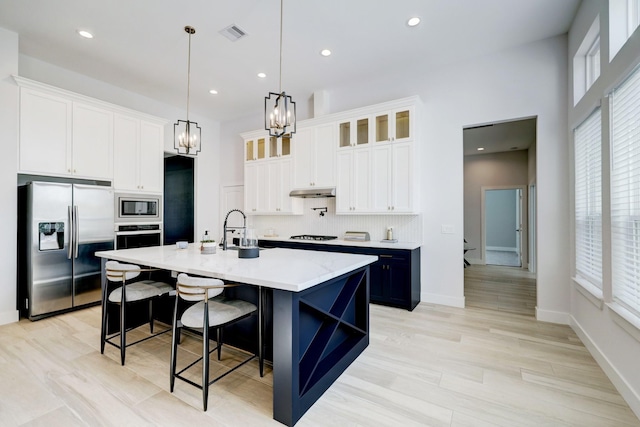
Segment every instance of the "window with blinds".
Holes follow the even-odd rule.
[[[575,253],[576,277],[584,279],[601,289],[602,289],[602,184],[601,127],[601,113],[599,108],[574,130],[575,193]]]
[[[612,268],[613,300],[640,317],[640,71],[636,70],[621,86],[614,90],[611,96],[611,200]]]

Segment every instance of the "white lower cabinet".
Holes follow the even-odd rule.
[[[145,192],[163,192],[163,160],[164,126],[131,117],[117,114],[114,119],[114,189],[122,191]]]

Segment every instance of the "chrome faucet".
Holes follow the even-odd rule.
[[[223,227],[222,249],[226,251],[227,249],[227,234],[228,230],[232,230],[232,232],[237,229],[242,230],[246,230],[246,215],[239,209],[232,209],[226,214]],[[233,212],[239,212],[243,217],[243,227],[227,227],[228,216]]]

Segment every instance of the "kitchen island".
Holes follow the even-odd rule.
[[[263,289],[271,289],[273,308],[259,311],[273,313],[269,323],[273,328],[273,418],[284,424],[293,426],[313,404],[369,344],[369,265],[377,260],[376,256],[276,248],[261,250],[258,258],[248,259],[238,258],[238,251],[231,250],[205,255],[200,253],[198,246],[191,243],[187,249],[178,249],[174,246],[165,246],[96,252],[106,263],[108,259],[207,277],[219,278],[227,282],[248,284]],[[261,306],[265,300],[260,298]]]

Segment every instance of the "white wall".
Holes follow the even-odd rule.
[[[568,277],[567,282],[571,292],[571,324],[635,413],[640,417],[640,370],[637,365],[640,358],[640,329],[620,321],[606,303],[611,302],[611,291],[610,224],[606,202],[609,198],[609,187],[608,174],[603,172],[603,253],[603,282],[604,298],[598,299],[583,291]],[[603,157],[604,171],[608,171],[609,145],[607,111],[608,101],[607,94],[628,75],[633,68],[640,64],[640,31],[636,31],[609,63],[609,0],[584,0],[579,10],[569,33],[568,55],[570,67],[573,63],[573,58],[587,31],[598,15],[600,16],[601,64],[601,75],[574,108],[571,104],[568,109],[568,133],[571,140],[572,131],[596,106],[601,105],[604,112],[603,119]],[[573,100],[572,84],[567,98]],[[572,255],[571,262],[571,272],[573,272],[575,263]],[[635,336],[628,332],[622,325],[626,326]],[[571,244],[572,254],[575,246]],[[572,169],[573,161],[568,164]],[[572,71],[571,67],[569,73],[571,79]],[[570,241],[573,242],[573,232]]]
[[[0,251],[3,255],[0,259],[0,269],[2,276],[0,283],[0,324],[12,323],[18,320],[18,312],[16,308],[17,295],[16,278],[17,183],[18,114],[17,109],[19,92],[11,76],[18,73],[18,34],[0,28],[0,84],[0,132],[2,143],[2,156],[0,156],[0,199],[2,203],[0,210],[0,220],[3,225],[0,229]]]
[[[462,307],[464,303],[463,262],[463,127],[467,125],[538,116],[537,138],[539,261],[537,318],[563,323],[568,323],[569,293],[567,283],[569,268],[567,231],[569,224],[568,212],[567,133],[567,71],[566,36],[560,36],[463,62],[436,70],[419,70],[409,67],[399,67],[398,74],[389,80],[378,78],[372,73],[351,84],[339,87],[325,88],[330,97],[331,112],[337,112],[418,94],[425,104],[425,114],[421,121],[423,153],[419,163],[422,174],[419,179],[419,189],[422,194],[422,301]],[[223,142],[227,148],[238,150],[232,157],[242,159],[242,142],[235,132],[255,130],[262,126],[258,112],[255,118],[226,123],[222,127]],[[242,162],[220,168],[236,179],[242,176]],[[454,234],[441,234],[441,225],[454,225]]]

